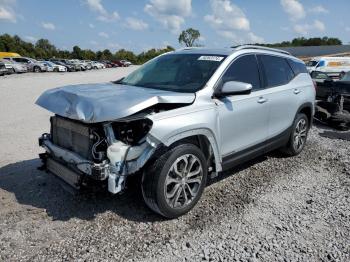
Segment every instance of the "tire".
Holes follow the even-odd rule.
[[[281,151],[288,156],[295,156],[301,153],[301,152],[305,146],[307,139],[308,132],[310,128],[310,125],[308,117],[304,114],[302,113],[298,113],[295,119],[293,124],[292,129],[289,140],[287,144]]]
[[[190,144],[182,144],[173,148],[150,164],[143,173],[142,180],[142,192],[144,200],[147,206],[155,212],[167,218],[176,218],[190,211],[196,204],[199,200],[207,183],[207,168],[205,156],[197,146]],[[193,165],[185,165],[185,160]],[[176,167],[177,173],[175,171],[174,167]]]
[[[36,65],[33,69],[33,73],[34,72],[38,73],[41,72],[41,68],[37,66]]]

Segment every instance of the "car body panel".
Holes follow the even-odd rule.
[[[305,99],[308,101],[314,97],[315,97],[315,90],[312,84],[312,80],[308,74],[299,74],[291,81],[286,85],[275,87],[269,88],[266,97],[270,106],[269,116],[269,133],[268,138],[276,136],[280,134],[291,126],[291,122],[294,118],[299,106],[306,102]]]
[[[116,120],[136,113],[159,103],[180,103],[189,104],[193,102],[195,95],[186,93],[178,93],[158,90],[154,89],[105,83],[106,84],[96,84],[76,85],[53,89],[45,92],[40,96],[36,103],[46,109],[58,115],[81,121],[88,123],[92,123]]]
[[[259,99],[266,93],[266,90],[259,90],[246,95],[240,95],[228,96],[222,99],[218,100],[218,108],[219,128],[221,136],[220,142],[221,144],[221,154],[224,156],[244,149],[265,140],[268,134],[268,125],[267,125],[269,118],[269,103],[258,103]],[[239,134],[239,139],[234,139],[234,134]],[[246,130],[248,126],[250,130]]]

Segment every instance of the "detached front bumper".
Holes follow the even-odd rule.
[[[43,134],[39,139],[39,146],[43,147],[46,152],[39,155],[43,162],[43,169],[52,173],[73,187],[77,189],[84,185],[84,179],[90,178],[101,181],[108,180],[108,191],[114,194],[121,192],[125,186],[125,179],[127,176],[135,173],[142,168],[149,158],[151,157],[155,150],[154,144],[146,142],[141,146],[130,147],[128,152],[135,152],[130,155],[125,155],[121,156],[120,160],[113,159],[114,163],[113,163],[108,159],[100,163],[95,163],[89,160],[83,158],[77,154],[64,148],[58,146],[52,143],[49,134]]]

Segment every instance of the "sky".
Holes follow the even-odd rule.
[[[124,48],[138,53],[151,48],[160,48],[170,45],[176,48],[182,47],[177,40],[180,32],[190,27],[197,29],[201,32],[200,44],[209,47],[227,47],[238,44],[249,43],[273,43],[292,39],[296,37],[315,37],[319,36],[338,37],[347,45],[350,41],[350,0],[194,0],[23,0],[0,0],[0,34],[7,33],[12,35],[16,34],[25,40],[35,43],[37,39],[46,38],[60,49],[71,50],[74,45],[78,45],[82,48],[96,50],[109,49],[114,52],[119,49]]]

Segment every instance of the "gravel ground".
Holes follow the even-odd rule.
[[[110,81],[117,79],[134,68],[120,68],[89,72],[56,74],[52,73],[16,75],[0,78],[0,143],[1,147],[0,170],[0,261],[97,261],[247,261],[350,261],[350,141],[338,139],[336,135],[329,136],[334,130],[318,125],[311,130],[307,146],[300,156],[292,158],[282,158],[276,152],[252,161],[223,175],[220,180],[214,181],[207,187],[201,200],[193,211],[179,219],[165,220],[151,212],[144,204],[138,187],[131,187],[124,195],[114,196],[104,193],[90,193],[74,196],[63,190],[55,178],[36,169],[39,165],[37,139],[41,133],[48,130],[49,113],[34,105],[35,99],[46,89],[68,84]],[[327,137],[321,134],[328,132]]]

